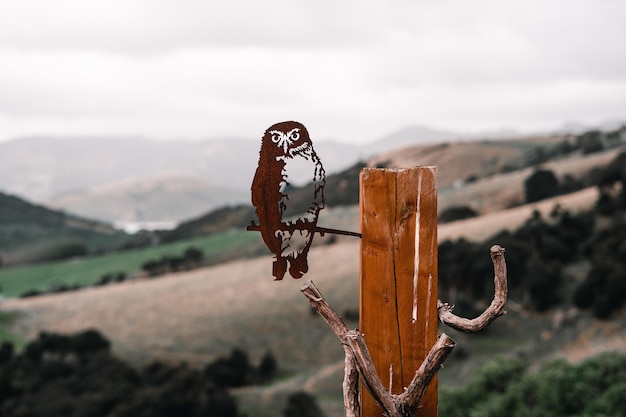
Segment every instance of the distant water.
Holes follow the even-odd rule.
[[[113,224],[116,229],[121,230],[127,233],[132,234],[136,233],[143,230],[147,231],[162,230],[171,230],[175,228],[179,223],[175,221],[115,221]]]

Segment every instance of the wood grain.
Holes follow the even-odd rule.
[[[398,170],[366,168],[361,171],[361,267],[360,290],[360,329],[364,336],[377,372],[384,386],[394,394],[401,394],[412,380],[417,370],[437,339],[437,188],[434,167],[416,167]],[[421,401],[418,416],[437,416],[437,384],[434,380]],[[362,417],[382,417],[382,411],[366,391],[362,390]]]

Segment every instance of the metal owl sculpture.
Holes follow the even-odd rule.
[[[259,230],[266,245],[275,256],[273,267],[273,276],[280,281],[288,270],[292,278],[301,278],[308,270],[307,255],[316,231],[322,233],[317,227],[318,215],[324,204],[325,172],[320,160],[314,149],[307,129],[300,123],[293,121],[287,121],[272,125],[265,133],[262,139],[259,161],[252,184],[252,202],[256,209],[259,225],[252,224],[249,230]],[[311,183],[304,189],[311,190],[304,204],[290,199],[290,193],[294,188],[290,181],[290,172],[296,169],[304,169],[309,169]]]

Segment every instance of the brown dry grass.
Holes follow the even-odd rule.
[[[453,206],[467,205],[482,214],[502,210],[522,204],[524,200],[524,181],[532,172],[534,168],[529,168],[508,173],[484,177],[475,182],[465,184],[461,187],[452,187],[455,180],[467,178],[469,173],[484,174],[500,167],[507,159],[521,157],[525,148],[515,142],[463,142],[452,143],[447,146],[435,145],[410,148],[377,157],[372,163],[388,161],[394,166],[405,167],[420,165],[434,165],[438,167],[437,178],[439,189],[438,204],[440,210]],[[568,174],[579,180],[591,169],[605,166],[626,148],[622,147],[617,149],[586,155],[575,154],[565,158],[552,161],[541,165],[546,169],[552,170],[561,181]]]
[[[29,299],[10,300],[3,303],[3,310],[16,310],[24,313],[14,326],[13,331],[29,339],[43,329],[60,332],[72,332],[91,327],[100,329],[112,340],[115,352],[137,363],[144,363],[154,358],[189,361],[202,363],[229,352],[232,347],[240,346],[249,351],[253,359],[257,359],[269,348],[280,358],[281,364],[297,368],[329,363],[342,357],[343,350],[322,322],[310,313],[309,304],[299,290],[303,282],[289,279],[279,282],[272,282],[270,256],[196,270],[151,280],[137,281],[104,287]],[[310,255],[311,270],[307,277],[315,280],[339,311],[358,307],[358,244],[345,243],[317,248]]]
[[[509,160],[522,157],[524,153],[524,148],[516,145],[512,142],[452,142],[443,144],[414,146],[396,150],[373,158],[369,164],[374,166],[380,163],[385,163],[389,166],[402,167],[421,165],[438,167],[437,178],[440,187],[449,187],[456,179],[465,179],[471,175],[481,176],[486,174],[486,169],[494,172],[499,169]]]
[[[341,415],[341,381],[343,350],[338,341],[322,320],[312,313],[308,303],[298,290],[305,282],[286,278],[283,282],[272,282],[270,256],[239,261],[150,280],[129,282],[116,285],[36,298],[3,301],[2,310],[23,312],[11,330],[28,339],[42,331],[72,332],[92,327],[100,329],[112,341],[115,353],[137,364],[144,364],[155,358],[177,362],[183,360],[200,365],[228,353],[234,347],[242,347],[249,352],[253,361],[257,361],[269,349],[276,355],[283,370],[296,372],[292,377],[268,387],[242,389],[238,395],[244,405],[259,412],[259,407],[276,408],[294,387],[305,388],[323,396],[322,405],[328,415]],[[358,309],[359,243],[354,238],[340,238],[335,245],[313,247],[309,256],[311,269],[305,278],[313,279],[332,305],[340,314],[348,308]],[[546,216],[556,203],[575,212],[593,205],[598,194],[594,188],[507,210],[497,210],[495,201],[485,203],[487,214],[477,218],[445,224],[439,227],[439,240],[463,238],[480,241],[505,228],[514,229],[523,223],[536,208]],[[524,173],[479,181],[467,187],[468,193],[478,193],[483,202],[491,195],[504,202],[507,189],[519,193]],[[324,226],[356,230],[358,226],[358,207],[327,210]],[[582,171],[611,160],[616,152],[609,152],[579,161],[561,161],[550,167],[558,173]],[[585,334],[562,350],[562,355],[573,358],[596,350],[585,346]],[[623,333],[614,343],[623,343]],[[490,262],[486,252],[484,262]]]
[[[558,354],[571,362],[580,362],[592,356],[605,352],[612,351],[626,354],[626,330],[624,317],[626,316],[623,311],[617,318],[611,321],[607,321],[591,320],[587,327],[583,328],[575,339],[559,349]]]
[[[512,231],[520,227],[531,215],[535,210],[539,211],[545,218],[557,204],[575,213],[592,208],[599,194],[596,188],[588,188],[577,192],[552,198],[506,210],[495,211],[476,218],[447,223],[439,226],[439,241],[449,239],[453,240],[461,238],[477,242],[483,241],[498,232],[504,230]]]
[[[257,359],[270,348],[285,367],[297,369],[331,363],[342,358],[343,352],[335,337],[313,313],[299,290],[304,281],[288,279],[280,282],[271,281],[271,256],[224,264],[149,280],[127,282],[115,285],[35,298],[10,300],[3,302],[2,310],[16,310],[24,313],[14,325],[13,331],[27,338],[32,338],[41,330],[72,332],[91,327],[100,329],[113,341],[115,351],[138,364],[157,358],[202,363],[229,352],[232,347],[239,346],[249,350],[253,359]],[[358,309],[358,292],[359,244],[355,239],[345,239],[334,245],[314,247],[310,253],[311,269],[306,278],[313,279],[339,313],[348,308]],[[491,213],[477,218],[445,224],[439,227],[439,240],[463,238],[480,241],[505,228],[515,228],[526,220],[534,209],[547,213],[557,203],[567,208],[580,209],[595,202],[596,190],[588,189],[580,192],[509,210]]]

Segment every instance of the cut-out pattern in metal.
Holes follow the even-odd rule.
[[[259,230],[265,243],[275,257],[273,268],[273,276],[280,281],[288,270],[292,278],[301,278],[308,270],[307,256],[315,233],[335,233],[359,235],[355,233],[317,227],[318,215],[324,204],[325,171],[319,158],[315,151],[307,130],[302,124],[294,121],[287,121],[272,125],[265,133],[262,139],[259,162],[252,184],[252,202],[256,209],[259,225],[252,223],[247,230]],[[310,174],[310,184],[303,189],[308,194],[304,203],[290,199],[290,192],[294,189],[289,179],[295,169],[300,170],[305,168]]]

